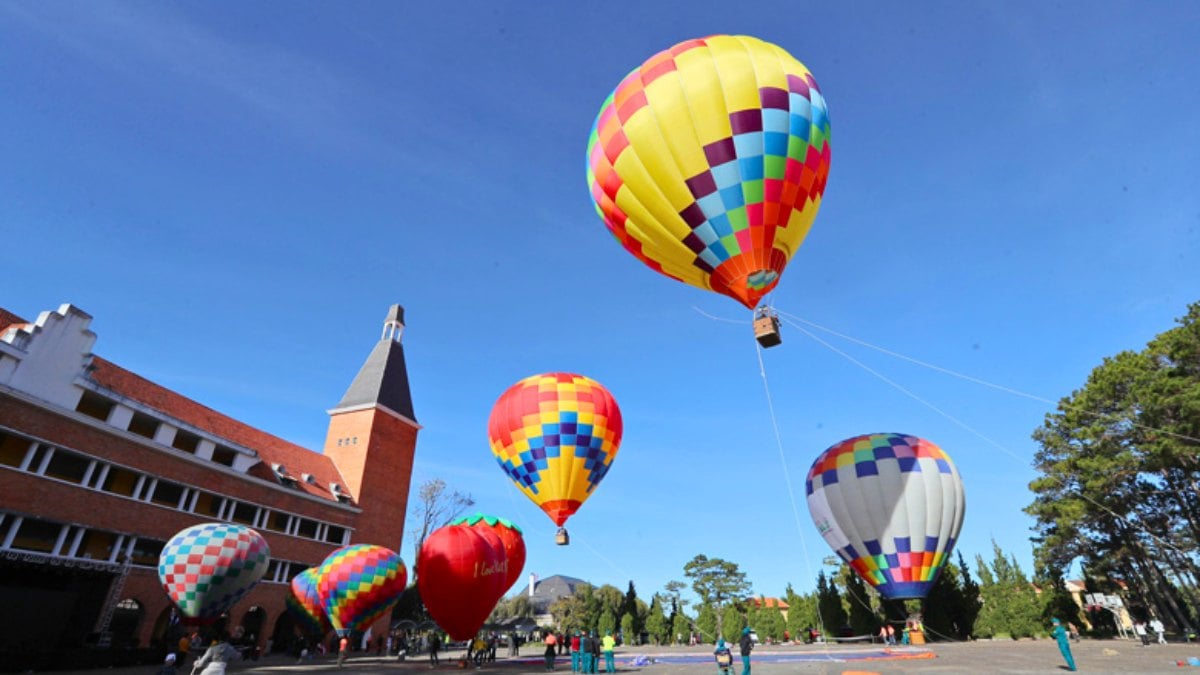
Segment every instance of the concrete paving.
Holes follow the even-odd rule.
[[[886,675],[897,673],[1064,673],[1065,667],[1054,640],[1009,640],[962,643],[941,643],[912,648],[899,648],[887,655],[879,645],[786,645],[760,646],[752,661],[752,675],[875,673]],[[443,653],[440,667],[430,668],[427,657],[400,662],[394,657],[352,656],[340,672],[333,657],[321,657],[298,665],[294,659],[274,656],[254,662],[238,663],[229,672],[270,674],[311,673],[424,673],[447,675],[457,672],[502,675],[546,674],[544,662],[533,649],[526,648],[518,659],[499,656],[496,662],[480,668],[459,669],[456,660],[461,652]],[[1200,675],[1200,668],[1185,665],[1187,657],[1200,657],[1200,643],[1141,646],[1137,642],[1084,640],[1071,646],[1080,672],[1103,673],[1182,673],[1193,671]],[[678,675],[698,673],[718,675],[709,647],[622,647],[616,651],[617,672],[647,675]],[[132,668],[76,671],[59,675],[149,675],[157,671],[153,666]],[[555,672],[570,675],[569,658],[558,657]],[[741,675],[741,658],[735,657],[734,675]],[[645,665],[632,665],[640,655],[651,661]],[[181,675],[190,674],[190,667],[179,670]]]

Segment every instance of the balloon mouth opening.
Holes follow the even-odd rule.
[[[565,500],[550,500],[545,502],[540,505],[543,510],[557,526],[562,527],[565,523],[577,510],[581,504],[581,501],[567,499]]]
[[[776,249],[771,249],[768,261],[759,253],[751,251],[734,256],[726,260],[712,272],[710,279],[712,290],[730,297],[738,301],[749,309],[754,309],[765,295],[771,292],[779,282],[782,270],[787,263],[786,255]]]

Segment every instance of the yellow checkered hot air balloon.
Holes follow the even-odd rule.
[[[748,36],[714,36],[685,41],[657,54],[626,76],[605,101],[593,126],[588,145],[588,185],[597,211],[619,243],[646,265],[666,276],[732,297],[752,310],[778,282],[781,273],[808,233],[821,202],[830,166],[830,126],[826,103],[808,69],[779,46]]]
[[[524,378],[503,393],[494,406],[489,419],[488,432],[491,449],[504,472],[528,498],[536,504],[561,528],[592,493],[607,473],[617,453],[622,437],[621,413],[611,393],[596,381],[583,375],[564,373],[547,373]],[[559,531],[559,543],[566,543],[565,529]]]

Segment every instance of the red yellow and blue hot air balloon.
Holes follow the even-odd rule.
[[[608,472],[620,446],[623,430],[621,413],[611,393],[595,380],[579,374],[552,372],[527,377],[505,391],[493,407],[487,426],[491,449],[502,470],[527,497],[542,509],[555,524],[561,527],[593,493]],[[565,529],[559,529],[559,544],[567,543]]]
[[[830,123],[826,103],[810,70],[779,46],[748,36],[717,35],[683,42],[656,54],[626,76],[604,102],[592,128],[588,144],[587,181],[596,210],[619,243],[652,270],[694,286],[724,294],[752,309],[772,290],[809,231],[822,200],[830,167]]]

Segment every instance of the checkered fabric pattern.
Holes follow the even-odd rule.
[[[321,636],[331,627],[321,604],[317,589],[317,567],[312,567],[305,570],[293,578],[290,585],[291,592],[285,597],[285,604],[297,620],[304,632],[311,636]]]
[[[345,636],[368,627],[376,620],[391,610],[405,588],[407,581],[407,570],[401,558],[393,551],[377,545],[358,544],[337,549],[326,558],[317,571],[317,593],[323,610],[339,636]]]
[[[808,472],[806,490],[810,511],[819,531],[839,556],[886,598],[924,597],[947,560],[961,528],[965,505],[961,478],[949,456],[938,445],[910,435],[882,433],[857,436],[834,445],[819,456]]]
[[[488,430],[491,449],[501,468],[522,492],[561,526],[593,492],[607,473],[618,451],[623,429],[620,411],[613,396],[599,383],[585,376],[567,373],[547,373],[526,378],[509,388],[497,401],[490,416]]]
[[[716,36],[685,41],[657,54],[625,77],[603,104],[589,136],[587,178],[595,209],[619,243],[651,269],[686,283],[730,296],[752,309],[778,283],[780,274],[807,234],[823,197],[830,165],[830,124],[826,103],[808,69],[780,47],[748,36]]]
[[[165,591],[184,617],[198,621],[210,621],[218,618],[244,595],[261,579],[269,564],[270,552],[267,542],[259,533],[245,526],[226,523],[206,523],[184,529],[170,539],[160,554],[158,572]]]

